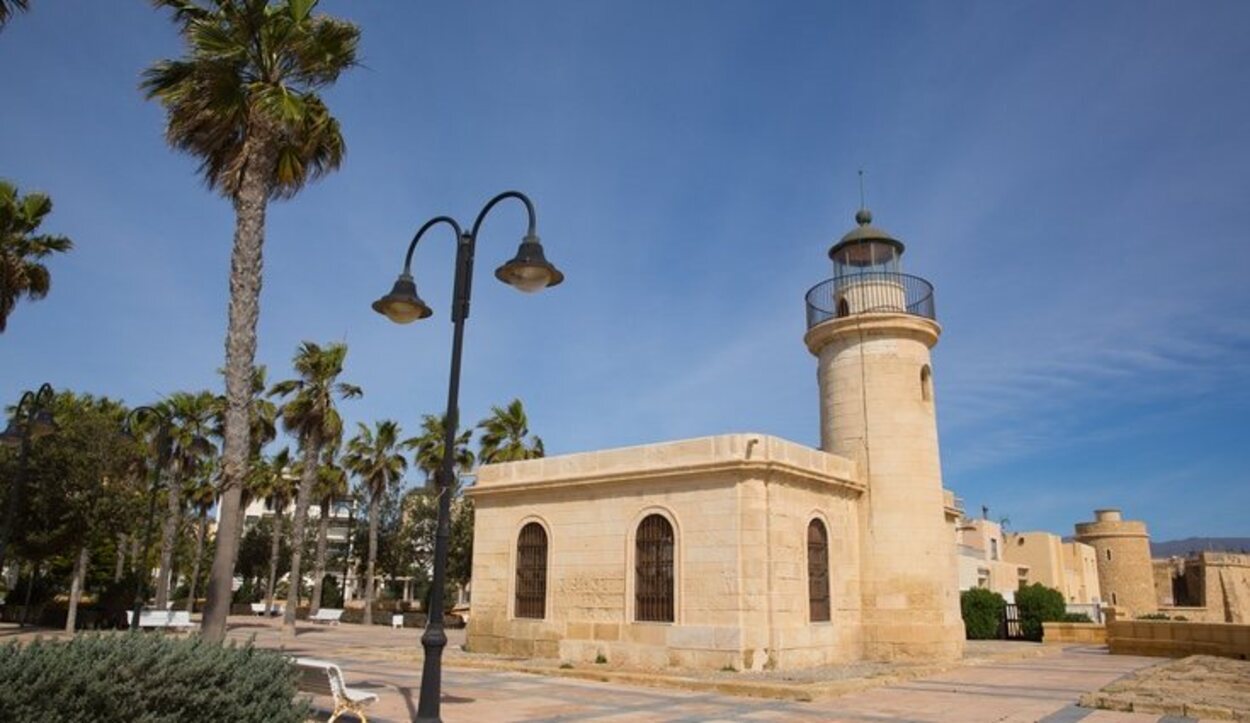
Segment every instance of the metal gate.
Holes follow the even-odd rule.
[[[1019,610],[1016,604],[1009,603],[1004,606],[1003,616],[1000,627],[1000,638],[1008,640],[1026,640],[1019,614]]]

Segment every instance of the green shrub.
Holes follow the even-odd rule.
[[[1087,613],[1065,613],[1061,621],[1067,623],[1092,623],[1093,621]]]
[[[111,635],[82,635],[68,641],[36,640],[24,646],[16,643],[0,646],[0,708],[10,720],[111,723],[116,722],[167,723],[206,719],[255,722],[302,723],[308,715],[307,700],[295,700],[297,671],[280,653],[244,646],[211,644],[198,638],[178,639],[149,634],[115,634]]]
[[[995,639],[999,637],[1000,624],[1006,603],[1001,594],[982,588],[973,588],[962,592],[960,597],[961,611],[968,639]]]
[[[1169,616],[1163,613],[1150,613],[1136,616],[1136,619],[1141,620],[1170,620]]]
[[[1057,622],[1062,620],[1066,614],[1066,606],[1062,593],[1039,583],[1035,583],[1020,588],[1015,594],[1015,600],[1018,607],[1022,631],[1026,640],[1041,641],[1043,634],[1042,622]]]

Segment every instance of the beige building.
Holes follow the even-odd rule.
[[[1155,581],[1159,611],[1172,616],[1183,616],[1190,620],[1209,622],[1250,623],[1250,555],[1221,552],[1199,552],[1186,557],[1154,561]]]
[[[957,528],[957,544],[959,572],[959,590],[982,588],[999,593],[1009,602],[1014,602],[1015,591],[1029,579],[1029,564],[1011,560],[1004,554],[1007,550],[1007,541],[1000,524],[984,518],[964,519]]]
[[[962,652],[964,633],[959,610],[954,497],[942,488],[930,355],[941,330],[934,318],[932,286],[899,270],[903,244],[871,224],[871,214],[861,209],[854,229],[829,250],[835,277],[808,291],[806,347],[815,357],[821,417],[820,450],[760,434],[735,434],[485,466],[470,493],[476,504],[473,611],[468,633],[469,649],[575,660],[738,669],[793,668],[862,659],[954,659]]]
[[[1095,521],[1075,524],[1075,540],[1093,547],[1097,557],[1099,585],[1104,601],[1124,610],[1132,616],[1154,613],[1157,609],[1154,576],[1150,553],[1148,533],[1144,522],[1124,520],[1119,509],[1095,510]]]
[[[1038,583],[1060,591],[1067,603],[1077,605],[1095,604],[1102,601],[1098,578],[1097,551],[1092,546],[1079,542],[1065,542],[1057,535],[1047,532],[1036,531],[1006,534],[1005,545],[1005,558],[1009,561],[1026,567],[1024,581],[1028,584]]]

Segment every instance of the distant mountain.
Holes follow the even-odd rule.
[[[1184,556],[1194,552],[1205,551],[1217,551],[1250,553],[1250,537],[1234,537],[1226,538],[1204,537],[1193,537],[1180,540],[1154,542],[1150,543],[1152,558],[1164,558],[1174,556]]]

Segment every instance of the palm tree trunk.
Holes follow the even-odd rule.
[[[310,615],[314,615],[319,611],[322,591],[323,579],[325,575],[325,569],[330,509],[331,506],[328,499],[322,499],[320,506],[320,513],[315,567],[313,592],[310,604]]]
[[[29,618],[30,609],[33,590],[39,577],[41,560],[37,560],[33,562],[27,587],[21,616],[20,627],[25,627]]]
[[[195,596],[197,591],[197,585],[203,553],[203,547],[206,535],[207,517],[207,507],[201,507],[197,529],[195,551],[192,572],[189,584],[189,589],[187,603],[187,609],[188,613],[194,613]]]
[[[125,553],[126,537],[126,533],[118,533],[117,538],[116,561],[113,579],[113,582],[116,583],[120,581],[124,572],[126,552]]]
[[[159,610],[164,610],[169,600],[172,577],[172,568],[174,549],[181,512],[181,483],[178,475],[170,475],[170,484],[167,492],[168,496],[167,514],[163,524],[155,606]]]
[[[225,530],[241,530],[241,496],[249,452],[250,418],[249,411],[256,344],[256,333],[262,277],[262,252],[269,183],[277,158],[272,132],[262,119],[250,125],[250,135],[244,144],[245,163],[239,189],[234,198],[236,221],[231,261],[230,288],[225,369],[227,402],[224,427],[222,488],[219,528]],[[230,605],[235,562],[240,538],[233,534],[218,535],[207,593],[208,598],[202,625],[202,636],[213,643],[224,639]]]
[[[303,445],[303,467],[294,514],[291,545],[291,588],[295,595],[296,604],[298,605],[298,593],[302,572],[301,567],[308,508],[312,491],[316,481],[318,466],[317,462],[320,458],[322,442],[321,436],[315,429],[307,435]],[[296,606],[287,605],[283,621],[283,628],[293,631],[296,617]]]
[[[65,631],[71,634],[75,632],[77,611],[83,588],[84,580],[89,557],[89,547],[85,542],[80,549],[75,562],[72,579]]]
[[[283,523],[281,510],[276,510],[271,531],[271,550],[266,590],[265,610],[267,616],[273,608],[277,571],[280,553],[280,546]]]
[[[372,495],[370,500],[369,519],[369,540],[365,589],[365,607],[363,619],[363,624],[368,625],[372,624],[372,615],[375,587],[374,581],[380,506],[380,495]]]

